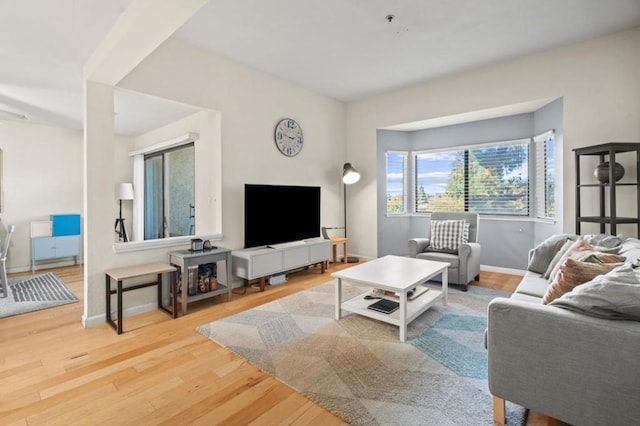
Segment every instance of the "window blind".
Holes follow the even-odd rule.
[[[552,219],[555,215],[555,207],[554,192],[555,187],[554,176],[554,131],[549,131],[534,137],[535,173],[535,217],[545,219]]]

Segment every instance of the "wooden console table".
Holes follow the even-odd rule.
[[[157,290],[158,307],[176,319],[177,315],[176,267],[170,265],[165,263],[150,263],[125,267],[109,269],[105,271],[106,307],[106,318],[107,322],[118,334],[122,334],[123,330],[123,293],[129,291],[157,285]],[[171,273],[170,286],[170,294],[172,305],[172,311],[162,305],[162,278],[165,273]],[[156,275],[156,281],[132,285],[125,288],[122,281],[139,277],[149,276],[150,275]],[[111,315],[111,295],[117,294],[117,325]],[[116,282],[116,288],[112,289],[112,280]]]

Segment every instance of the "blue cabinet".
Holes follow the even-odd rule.
[[[76,264],[78,264],[81,250],[80,219],[80,215],[76,214],[68,215],[51,215],[51,221],[36,222],[32,222],[32,233],[31,237],[32,247],[32,260],[31,269],[35,272],[35,261],[73,257]]]
[[[52,223],[52,236],[80,235],[80,214],[67,214],[63,215],[51,215]]]

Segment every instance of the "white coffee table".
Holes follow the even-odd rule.
[[[388,255],[356,266],[332,273],[332,277],[337,278],[335,286],[335,320],[341,320],[341,310],[355,313],[385,322],[399,326],[400,330],[400,341],[405,342],[407,325],[439,300],[442,300],[443,305],[447,305],[448,299],[448,271],[449,263],[404,257],[400,256]],[[371,293],[371,288],[387,290],[398,294],[398,299],[391,297],[384,297],[388,299],[399,301],[399,309],[389,314],[382,313],[367,308],[370,304],[376,303],[378,299],[368,300],[363,297]],[[442,289],[438,290],[431,288],[413,300],[408,300],[408,292],[416,287],[416,296],[424,289],[422,284],[440,273],[442,274]],[[343,280],[353,285],[370,287],[367,291],[347,301],[342,302],[342,284]]]

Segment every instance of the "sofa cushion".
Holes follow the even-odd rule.
[[[539,297],[534,296],[526,294],[518,293],[513,293],[510,298],[516,300],[537,304],[541,304],[541,298]]]
[[[571,291],[577,286],[590,281],[598,275],[604,275],[623,263],[609,263],[584,261],[567,258],[561,266],[553,281],[551,281],[543,298],[543,303],[547,304],[566,293]],[[593,257],[599,259],[596,254],[589,254],[588,257]]]
[[[538,303],[541,303],[541,300],[544,295],[545,294],[549,284],[548,280],[544,279],[538,274],[529,271],[525,275],[518,286],[515,293],[527,295],[539,298]]]
[[[598,276],[591,281],[577,287],[572,291],[552,301],[549,305],[600,318],[616,320],[627,320],[640,321],[640,269],[634,269],[631,264],[626,263],[606,274]]]
[[[570,238],[577,239],[576,235],[568,234],[557,234],[549,237],[536,246],[533,250],[527,268],[529,271],[536,272],[540,274],[544,274],[555,255],[560,249]]]
[[[469,224],[463,220],[431,220],[430,248],[442,250],[457,250],[460,244],[468,242],[469,228]]]

